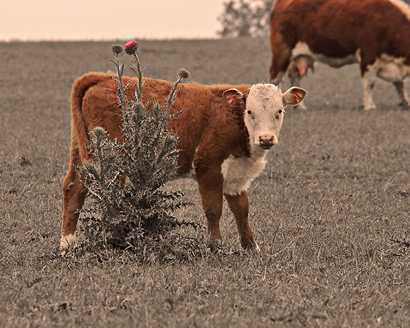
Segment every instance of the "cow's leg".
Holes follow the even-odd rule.
[[[404,87],[404,82],[401,80],[398,81],[394,81],[393,84],[399,96],[400,100],[400,106],[404,109],[410,110],[410,99]]]
[[[273,35],[271,40],[272,46],[272,60],[270,70],[270,77],[273,84],[279,85],[282,81],[283,77],[287,70],[290,62],[291,54],[291,50],[285,42],[280,34]]]
[[[78,151],[74,151],[71,156],[73,156],[69,165],[69,169],[64,179],[63,188],[63,210],[61,228],[60,250],[63,255],[72,247],[75,245],[76,239],[75,233],[80,210],[83,206],[86,193],[85,189],[81,181],[79,173],[76,168],[76,164],[79,158]]]
[[[375,53],[371,46],[366,49],[365,53],[362,48],[356,52],[356,56],[360,64],[361,77],[363,93],[363,110],[368,111],[372,110],[376,108],[373,98],[372,90],[373,90],[375,84],[374,79],[375,72],[373,71],[372,66],[376,60]],[[370,42],[370,44],[378,44],[375,40],[374,42]]]
[[[223,182],[220,170],[210,170],[205,173],[200,172],[196,172],[199,189],[202,201],[202,205],[207,219],[208,234],[209,238],[208,245],[213,252],[220,247],[222,240],[220,230],[220,219],[222,214],[223,196]]]
[[[367,70],[363,71],[362,69],[362,73],[361,78],[362,78],[363,98],[363,110],[365,111],[369,111],[375,109],[376,107],[375,103],[374,103],[372,91],[374,87],[374,81],[372,78],[371,74],[372,73]]]
[[[225,194],[225,197],[231,210],[235,217],[240,237],[241,244],[244,249],[259,251],[259,248],[256,242],[255,242],[253,233],[249,225],[248,218],[248,213],[249,207],[248,196],[246,191],[245,191],[238,195],[231,195]]]
[[[279,72],[271,74],[271,83],[277,85],[275,86],[280,86],[286,71],[279,71]]]
[[[389,61],[381,59],[378,59],[377,76],[382,79],[393,84],[398,94],[400,101],[399,105],[404,109],[410,109],[410,99],[408,95],[405,90],[404,83],[403,79],[405,78],[406,74],[403,66],[393,61]]]

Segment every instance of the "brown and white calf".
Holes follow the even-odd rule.
[[[273,145],[277,144],[284,117],[285,109],[288,105],[295,106],[303,100],[306,92],[300,88],[292,88],[284,93],[277,87],[271,84],[241,85],[204,85],[188,83],[179,85],[176,100],[171,109],[180,113],[169,123],[171,128],[178,137],[179,157],[179,174],[184,175],[188,173],[194,168],[204,211],[207,219],[210,247],[214,247],[222,239],[219,226],[224,195],[235,217],[243,248],[259,250],[248,222],[248,198],[247,191],[251,183],[263,170],[266,164],[266,154]],[[71,140],[70,159],[67,173],[64,180],[64,195],[60,249],[64,253],[75,241],[75,234],[79,211],[83,205],[86,194],[77,169],[80,164],[92,159],[87,149],[89,141],[89,131],[98,126],[102,127],[114,138],[121,139],[121,117],[116,94],[116,82],[110,74],[89,73],[79,78],[73,85],[71,112]],[[144,79],[143,102],[154,97],[163,105],[172,86],[167,80]],[[132,78],[125,78],[125,83],[130,84],[128,97],[131,97],[137,79]]]
[[[398,93],[402,107],[408,109],[410,100],[405,90],[403,80],[410,76],[410,7],[400,0],[278,0],[274,2],[271,17],[271,33],[272,63],[270,73],[272,81],[276,84],[280,83],[287,70],[292,84],[299,85],[301,78],[305,76],[316,60],[337,68],[349,64],[358,63],[360,67],[363,90],[363,107],[365,111],[375,108],[372,93],[374,85],[373,79],[374,75],[387,81],[392,82]]]

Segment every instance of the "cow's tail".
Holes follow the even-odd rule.
[[[73,83],[71,95],[71,137],[72,147],[78,148],[79,153],[81,160],[88,161],[90,156],[88,147],[89,143],[89,136],[82,112],[83,99],[87,91],[92,87],[102,81],[107,80],[111,76],[107,74],[97,73],[90,72],[85,74],[79,78]]]

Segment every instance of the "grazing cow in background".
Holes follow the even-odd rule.
[[[294,85],[299,85],[301,78],[305,76],[316,60],[337,68],[349,64],[358,63],[360,67],[363,90],[363,110],[370,110],[376,107],[371,93],[374,86],[373,78],[374,74],[383,79],[392,82],[400,98],[400,105],[408,110],[410,99],[404,88],[404,79],[410,75],[410,6],[399,0],[278,0],[274,2],[271,17],[271,33],[272,63],[270,73],[272,81],[276,84],[280,83],[287,70],[291,81]]]
[[[246,249],[259,250],[248,222],[248,198],[247,191],[251,183],[263,170],[266,164],[266,154],[273,145],[277,144],[284,117],[285,108],[299,104],[305,96],[305,90],[295,87],[283,93],[273,84],[239,85],[204,85],[187,83],[178,86],[177,98],[171,109],[179,113],[170,123],[170,127],[178,137],[179,159],[179,174],[183,175],[188,173],[194,168],[204,211],[208,222],[209,243],[212,249],[222,240],[219,225],[224,195],[235,217],[240,237],[241,245]],[[86,192],[77,170],[78,166],[91,159],[87,147],[89,140],[89,131],[98,126],[102,127],[114,138],[121,139],[121,117],[116,90],[116,82],[110,74],[88,73],[77,80],[73,86],[71,103],[71,143],[69,167],[64,180],[64,193],[61,242],[60,247],[63,254],[75,241],[75,233],[79,212],[85,200]],[[162,106],[171,89],[171,83],[162,80],[144,79],[143,102],[155,97]],[[125,83],[129,85],[127,97],[132,97],[137,79],[125,77]]]

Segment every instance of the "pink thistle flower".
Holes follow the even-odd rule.
[[[125,52],[129,55],[134,55],[136,52],[138,48],[138,42],[135,40],[130,40],[125,43],[123,47],[124,47]]]

